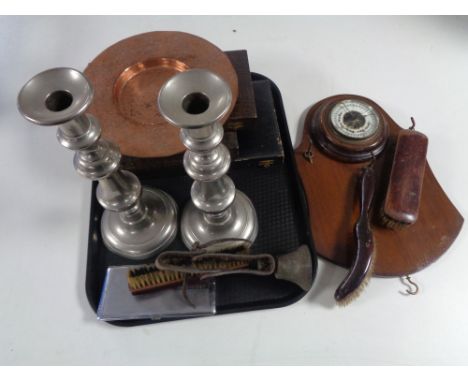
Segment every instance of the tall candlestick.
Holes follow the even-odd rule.
[[[96,195],[99,202],[105,209],[101,222],[101,233],[104,243],[108,249],[124,257],[136,260],[151,257],[155,252],[165,249],[173,240],[177,232],[177,207],[173,199],[163,191],[142,187],[140,182],[134,174],[119,168],[121,156],[119,148],[114,144],[101,138],[101,128],[96,118],[85,112],[93,100],[93,88],[84,75],[75,69],[67,68],[56,68],[39,73],[24,85],[18,96],[18,107],[21,114],[28,120],[39,125],[54,125],[58,127],[57,136],[59,143],[63,146],[74,151],[74,167],[79,174],[90,179],[99,181]]]
[[[184,243],[189,248],[215,240],[228,238],[254,241],[258,232],[258,222],[255,210],[249,198],[236,188],[230,177],[226,175],[229,169],[231,161],[229,150],[221,143],[224,132],[220,119],[228,112],[232,99],[231,90],[225,81],[212,72],[201,69],[193,69],[178,74],[167,81],[160,90],[158,100],[160,112],[166,120],[181,129],[180,135],[182,141],[187,148],[183,161],[186,172],[194,181],[191,188],[191,200],[184,209],[181,221],[181,232]]]

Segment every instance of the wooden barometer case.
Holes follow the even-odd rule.
[[[358,174],[372,162],[375,173],[375,195],[370,215],[376,250],[373,275],[390,277],[408,275],[427,267],[445,253],[459,233],[463,223],[463,218],[451,202],[437,181],[425,158],[427,139],[422,133],[415,140],[415,150],[406,150],[408,157],[396,158],[398,137],[402,131],[404,136],[409,131],[398,126],[382,108],[371,100],[361,96],[345,94],[329,97],[312,106],[306,117],[302,141],[295,151],[296,161],[309,206],[309,216],[317,253],[322,257],[340,266],[350,267],[356,252],[356,242],[353,232],[355,223],[359,215]],[[388,198],[386,190],[398,191],[397,197],[404,198],[407,205],[408,195],[416,193],[410,201],[411,208],[416,211],[409,224],[397,224],[398,230],[382,222],[382,207]]]

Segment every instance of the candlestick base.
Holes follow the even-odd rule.
[[[104,211],[101,221],[101,232],[104,243],[109,250],[126,258],[134,260],[139,260],[151,257],[156,251],[160,251],[164,249],[172,242],[176,235],[177,231],[177,206],[174,200],[167,194],[163,191],[143,188],[141,196],[142,205],[146,207],[143,215],[136,220],[130,219],[123,213],[114,212],[109,210]]]
[[[245,194],[236,189],[236,196],[231,206],[224,212],[217,216],[212,214],[207,214],[196,207],[191,199],[184,209],[181,221],[181,232],[182,240],[187,248],[193,249],[197,245],[202,245],[214,240],[227,239],[241,239],[248,240],[252,242],[256,239],[258,232],[258,221],[256,213],[251,201]]]

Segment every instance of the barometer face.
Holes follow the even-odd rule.
[[[362,101],[349,99],[338,102],[333,108],[330,113],[330,118],[333,128],[341,135],[351,139],[362,140],[370,137],[375,134],[379,127],[380,123],[379,117],[373,107]]]

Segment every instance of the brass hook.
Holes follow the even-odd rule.
[[[311,163],[313,163],[313,158],[312,145],[313,143],[311,138],[309,136],[309,144],[306,152],[303,153],[304,158],[310,162]]]
[[[406,293],[402,292],[400,292],[401,294],[406,295],[414,295],[418,294],[419,290],[419,286],[411,279],[411,276],[407,275],[403,277],[400,277],[401,282],[406,285],[404,280],[406,280],[407,283],[410,284],[408,288],[406,289]],[[414,290],[413,288],[414,286]]]
[[[415,121],[413,117],[410,117],[412,125],[409,127],[409,130],[414,130],[415,128]]]

